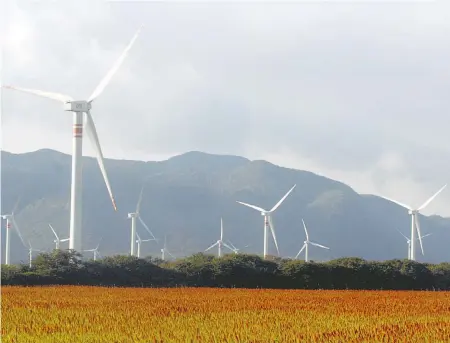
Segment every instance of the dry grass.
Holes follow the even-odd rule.
[[[2,342],[49,342],[117,343],[177,342],[250,342],[254,343],[285,342],[365,342],[369,343],[386,342],[425,343],[450,342],[450,292],[332,291],[274,290],[215,289],[202,288],[162,289],[109,288],[65,286],[61,287],[2,287]]]

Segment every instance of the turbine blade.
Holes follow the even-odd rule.
[[[299,251],[298,254],[293,258],[296,259],[297,259],[297,258],[305,248],[306,246],[306,242]]]
[[[432,233],[428,233],[430,234],[424,234],[426,235],[422,236],[422,239],[428,236],[432,235]]]
[[[409,240],[401,231],[397,229],[398,232],[408,241]]]
[[[205,252],[211,249],[217,245],[219,243],[217,242],[215,243],[209,247],[203,252]]]
[[[309,238],[306,226],[304,220],[302,219],[303,226],[306,234],[306,238],[308,242],[309,240]]]
[[[11,212],[13,216],[16,211],[20,202],[21,198],[21,196],[19,196]]]
[[[173,255],[167,250],[164,251],[172,257],[172,258],[176,259],[177,258]]]
[[[70,240],[70,238],[66,238],[66,239],[59,240],[59,242],[65,242]]]
[[[11,218],[12,218],[13,224],[20,239],[23,245],[26,247],[26,245],[23,238],[18,225],[17,224],[15,219],[13,215]]]
[[[409,206],[398,201],[384,196],[379,196],[382,198],[391,202],[396,203],[396,204],[409,210],[411,210],[413,209]]]
[[[124,50],[115,63],[98,85],[90,97],[88,101],[91,102],[97,98],[104,90],[108,84],[123,62],[125,58],[135,41],[139,35],[142,29],[143,25],[142,24]]]
[[[296,184],[294,184],[294,186],[282,197],[279,201],[270,211],[270,212],[274,212],[281,204],[289,195],[294,189],[296,186]]]
[[[423,256],[424,254],[424,253],[422,241],[422,236],[420,230],[420,226],[418,217],[418,213],[414,215],[415,222],[418,234],[419,241],[422,253]]]
[[[440,193],[446,188],[447,184],[446,184],[441,188],[432,196],[419,207],[418,210],[419,211],[423,209],[431,203],[431,201],[433,201],[439,193]]]
[[[326,249],[330,249],[331,248],[318,244],[319,243],[310,242],[310,244],[318,247]]]
[[[233,248],[234,249],[236,250],[237,249],[234,245],[230,240],[227,240],[228,242]]]
[[[104,160],[103,155],[99,141],[94,122],[92,117],[89,111],[84,115],[85,121],[85,125],[86,132],[94,148],[99,166],[107,188],[110,197],[115,211],[117,211],[116,205],[108,178],[104,164]]]
[[[223,221],[221,217],[221,229],[220,240],[223,240]]]
[[[148,232],[153,238],[154,240],[158,240],[156,238],[148,227],[145,223],[140,216],[138,218],[141,223]]]
[[[272,219],[270,215],[268,216],[269,222],[269,226],[271,230],[271,231],[274,241],[277,251],[279,257],[279,250],[276,237],[275,231]]]
[[[136,230],[136,235],[138,239],[138,241],[142,241],[137,231]]]
[[[236,250],[232,248],[227,244],[223,242],[223,245],[230,250],[234,252]]]
[[[257,207],[257,206],[242,202],[238,201],[236,201],[236,202],[248,207],[249,207],[261,212],[266,212],[263,208],[259,207]]]
[[[3,88],[16,90],[19,91],[31,94],[38,96],[47,98],[61,102],[65,103],[71,101],[73,101],[73,98],[67,95],[52,92],[37,90],[18,87],[9,85],[4,85]]]
[[[54,234],[57,240],[59,240],[59,238],[55,231],[51,225],[52,224],[48,224],[50,228]]]
[[[136,209],[136,213],[138,213],[139,214],[141,203],[143,195],[144,185],[141,189],[137,205]]]
[[[164,247],[162,248],[166,249],[166,235],[164,235]]]

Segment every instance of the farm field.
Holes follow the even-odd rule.
[[[195,288],[162,289],[136,288],[111,288],[68,286],[50,287],[2,287],[2,343],[63,342],[147,343],[152,342],[253,342],[368,342],[421,342],[450,342],[450,292],[362,291],[259,290]]]

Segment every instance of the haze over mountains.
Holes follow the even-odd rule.
[[[301,219],[306,220],[311,240],[331,247],[330,251],[311,248],[309,254],[311,260],[324,260],[347,256],[357,256],[367,259],[380,259],[407,258],[407,244],[397,229],[410,236],[410,217],[406,210],[377,196],[359,194],[345,184],[305,171],[283,168],[264,161],[253,161],[237,156],[214,155],[198,152],[190,152],[159,162],[150,162],[119,160],[106,160],[106,166],[118,207],[118,212],[114,212],[96,161],[88,157],[84,157],[83,190],[83,249],[94,248],[102,237],[100,250],[103,255],[122,253],[129,254],[130,236],[130,222],[126,213],[134,211],[142,184],[146,183],[141,209],[141,216],[161,243],[149,242],[142,244],[142,255],[160,256],[163,238],[167,235],[167,248],[177,256],[187,255],[204,250],[220,237],[220,216],[224,221],[224,238],[231,240],[237,248],[251,244],[243,252],[262,254],[263,242],[263,218],[258,212],[237,204],[236,199],[269,209],[296,183],[296,188],[273,216],[281,256],[295,256],[305,240]],[[1,157],[2,178],[1,185],[2,214],[10,212],[20,197],[20,201],[16,212],[16,220],[25,239],[29,239],[37,250],[54,248],[53,235],[47,224],[52,224],[61,238],[68,238],[71,156],[55,151],[46,149],[23,154],[13,154],[3,151]],[[450,261],[450,218],[420,216],[422,233],[432,233],[424,242],[425,256],[417,255],[418,261],[436,262]],[[27,250],[22,246],[18,237],[14,234],[12,240],[12,261],[27,260]],[[149,236],[139,222],[137,230],[143,240]],[[275,255],[276,251],[271,237],[269,252]],[[61,248],[68,248],[67,243],[61,243]]]

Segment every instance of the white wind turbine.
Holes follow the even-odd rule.
[[[60,243],[63,242],[69,241],[69,238],[61,239],[59,239],[59,237],[54,229],[51,224],[48,224],[50,229],[51,229],[53,233],[56,238],[54,241],[55,245],[55,249],[60,249]]]
[[[136,237],[137,237],[136,241],[137,245],[137,257],[140,258],[141,246],[142,243],[145,242],[157,240],[154,238],[142,240],[137,232],[136,233]]]
[[[274,212],[281,204],[293,190],[296,186],[295,184],[280,200],[272,209],[268,211],[260,207],[256,206],[247,203],[236,201],[241,204],[254,209],[260,212],[263,217],[264,215],[264,249],[263,251],[264,259],[266,259],[268,254],[268,229],[270,228],[274,241],[278,254],[279,256],[279,251],[275,233],[275,231],[272,219],[272,215]]]
[[[5,264],[8,265],[10,264],[10,260],[11,248],[10,244],[11,242],[11,229],[13,225],[15,229],[15,230],[21,241],[24,246],[26,246],[17,224],[14,217],[14,213],[17,208],[19,201],[17,201],[11,214],[7,214],[1,215],[2,219],[6,220],[6,239],[5,245],[6,243],[5,250]]]
[[[405,239],[407,243],[408,247],[408,259],[410,259],[411,255],[411,240],[407,237],[400,231],[397,228],[397,230]],[[431,233],[424,235],[420,238],[422,239],[426,237],[431,235]],[[416,238],[416,240],[419,240],[419,238]]]
[[[297,258],[301,253],[304,249],[305,251],[305,262],[309,262],[308,250],[308,246],[309,244],[325,249],[330,249],[330,248],[311,241],[309,240],[309,236],[307,230],[307,228],[303,219],[302,220],[302,221],[306,236],[306,241],[305,239],[304,244],[294,259],[298,259]]]
[[[101,256],[98,250],[99,248],[100,243],[102,239],[101,238],[97,246],[95,247],[97,248],[92,249],[84,250],[84,252],[93,252],[93,260],[96,261],[97,259],[97,257],[101,257]]]
[[[204,252],[205,252],[211,249],[217,245],[218,247],[218,257],[221,257],[222,255],[222,246],[224,246],[229,249],[229,250],[234,251],[232,247],[231,247],[223,241],[223,221],[221,217],[221,224],[220,239],[215,242],[214,244],[207,248]]]
[[[236,248],[230,240],[228,240],[228,242],[233,249],[233,252],[236,254],[238,254],[241,249],[240,248]],[[250,246],[250,244],[245,246],[242,249],[246,248]]]
[[[411,245],[410,249],[409,260],[416,260],[416,252],[415,247],[416,235],[415,228],[417,229],[418,237],[422,253],[422,255],[424,254],[422,240],[422,236],[420,232],[420,227],[418,215],[420,211],[430,204],[436,197],[440,193],[446,188],[447,184],[446,184],[427,200],[419,207],[415,209],[396,200],[387,197],[381,196],[383,198],[387,200],[395,203],[403,207],[408,210],[408,212],[411,216],[411,232],[410,245]]]
[[[33,252],[45,252],[43,251],[38,249],[34,249],[31,244],[29,240],[28,241],[28,248],[29,264],[30,269],[32,266],[32,256]]]
[[[131,256],[135,256],[135,244],[137,241],[135,237],[137,236],[136,227],[136,219],[138,219],[147,231],[152,237],[151,241],[152,240],[157,240],[151,231],[145,223],[140,216],[140,208],[142,200],[144,187],[142,187],[139,197],[138,202],[136,207],[136,211],[132,213],[128,213],[128,218],[131,218],[131,245],[130,254]]]
[[[167,249],[166,244],[166,234],[164,237],[164,245],[162,249],[161,250],[161,258],[164,262],[165,258],[165,255],[166,253],[170,256],[175,259],[175,256],[170,253]]]
[[[70,96],[62,94],[44,91],[11,86],[3,86],[6,88],[13,89],[58,101],[64,103],[64,110],[73,112],[72,168],[71,189],[70,233],[69,249],[73,249],[77,251],[81,251],[82,234],[81,228],[82,224],[82,144],[83,126],[86,131],[87,135],[94,147],[99,166],[101,171],[115,211],[117,211],[115,202],[109,182],[104,164],[103,155],[94,123],[91,113],[92,103],[103,91],[119,68],[140,32],[143,26],[141,26],[125,49],[108,72],[95,89],[91,96],[86,100],[80,100],[76,101]]]

